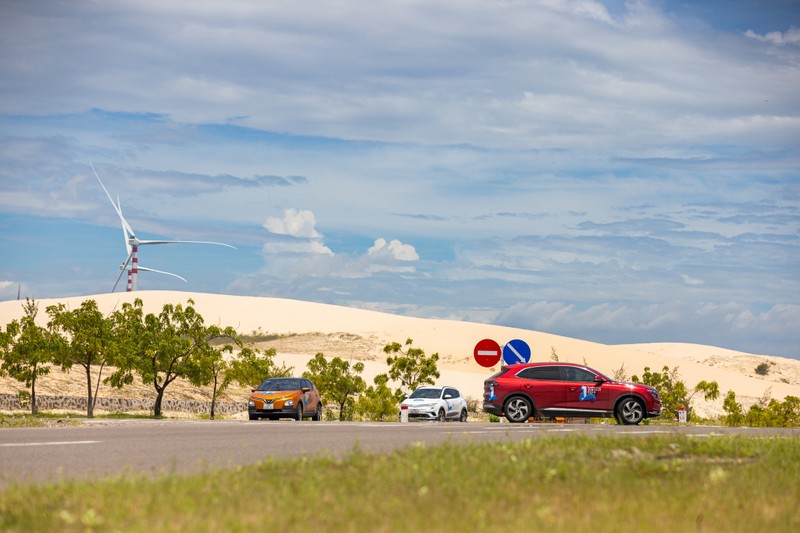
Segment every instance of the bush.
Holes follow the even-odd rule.
[[[762,362],[764,363],[759,364],[755,369],[756,374],[763,376],[767,375],[769,371],[769,366],[766,362]]]

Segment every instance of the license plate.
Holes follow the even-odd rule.
[[[263,410],[273,410],[273,404],[269,404],[265,403],[263,406]]]

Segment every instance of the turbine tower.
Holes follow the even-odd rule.
[[[218,245],[236,249],[232,245],[223,243],[208,241],[176,240],[139,240],[134,231],[123,216],[119,197],[115,203],[90,161],[90,165],[97,179],[115,210],[120,220],[123,232],[123,236],[127,252],[126,260],[120,267],[121,271],[111,291],[114,292],[126,268],[131,265],[128,270],[127,287],[128,292],[137,290],[137,280],[139,271],[153,272],[172,276],[188,283],[186,279],[177,274],[145,267],[139,265],[138,260],[139,246],[162,244],[176,244],[181,243]]]

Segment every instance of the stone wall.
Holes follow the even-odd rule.
[[[98,397],[95,406],[95,411],[120,412],[153,411],[155,400],[151,398],[116,398]],[[87,397],[37,395],[37,406],[40,411],[57,410],[79,411],[85,413],[87,409]],[[210,414],[211,401],[183,400],[166,399],[162,399],[162,412],[184,412],[196,414]],[[11,394],[0,394],[0,411],[30,410],[29,401],[21,402],[17,395]],[[236,414],[247,410],[247,402],[216,402],[215,413],[220,414]]]

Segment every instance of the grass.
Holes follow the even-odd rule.
[[[34,415],[30,413],[0,413],[0,429],[4,428],[39,427],[58,425],[81,425],[86,418],[85,412],[54,412],[40,411]],[[94,415],[94,419],[154,419],[153,414],[119,413],[103,413]],[[208,420],[210,415],[191,415],[191,418],[202,419]],[[219,419],[224,419],[224,415],[215,415]],[[162,417],[162,419],[168,419],[171,417]]]
[[[39,416],[28,413],[22,414],[19,413],[7,414],[0,413],[0,428],[25,427],[42,427],[48,425],[46,420]]]
[[[0,531],[181,531],[309,530],[328,531],[487,531],[492,530],[591,531],[797,531],[800,527],[800,438],[691,437],[677,435],[647,437],[551,437],[511,443],[429,447],[413,446],[389,455],[370,455],[355,451],[344,459],[320,458],[280,461],[187,477],[170,476],[158,479],[124,477],[95,482],[67,482],[44,486],[10,487],[0,493]]]

